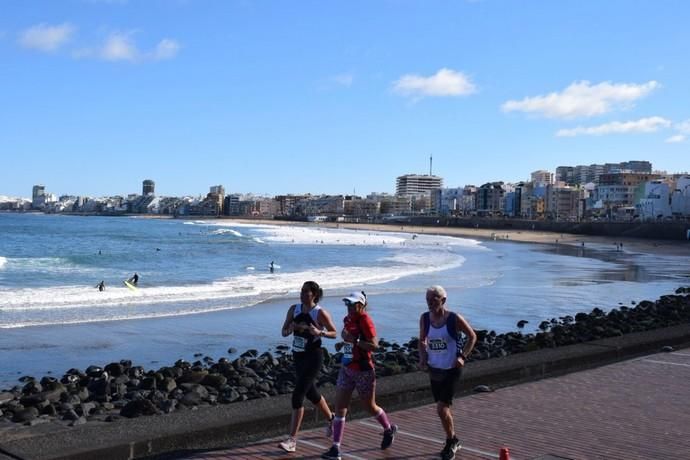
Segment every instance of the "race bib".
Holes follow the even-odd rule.
[[[293,336],[293,351],[300,352],[301,352],[305,351],[306,347],[307,340],[303,337],[299,336]]]
[[[430,339],[429,342],[428,348],[430,352],[443,352],[447,350],[447,344],[445,340],[443,339]]]
[[[343,347],[343,351],[342,362],[343,365],[347,365],[351,363],[353,358],[353,344],[349,343],[346,342]]]

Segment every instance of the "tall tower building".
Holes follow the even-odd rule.
[[[224,214],[225,194],[225,188],[221,185],[217,185],[212,187],[211,185],[209,194],[207,194],[207,200],[215,205],[216,211],[216,215]]]
[[[407,174],[396,178],[396,195],[401,196],[413,196],[424,193],[428,193],[435,189],[441,188],[443,184],[443,180],[441,177],[432,175],[423,175]]]
[[[143,181],[142,196],[154,195],[155,191],[155,182],[152,180],[148,180],[148,179]]]
[[[531,181],[537,184],[542,185],[547,185],[553,183],[553,173],[545,170],[539,170],[531,173]]]
[[[34,201],[38,198],[45,195],[45,186],[43,185],[34,185],[32,191],[32,200]]]
[[[221,185],[217,185],[215,186],[211,186],[210,189],[210,193],[219,195],[220,196],[223,198],[225,197],[225,191],[223,186]]]
[[[567,184],[571,184],[576,183],[574,175],[575,168],[571,166],[558,166],[556,170],[555,180],[558,181],[564,182]]]

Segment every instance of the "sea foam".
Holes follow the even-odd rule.
[[[207,228],[208,234],[219,235],[228,234],[273,247],[285,245],[312,245],[378,247],[389,248],[385,256],[353,264],[337,259],[336,263],[320,264],[306,268],[292,268],[288,266],[273,273],[263,270],[252,270],[254,265],[242,265],[240,270],[224,277],[206,282],[166,285],[144,285],[134,292],[121,285],[109,284],[105,291],[100,292],[91,284],[6,289],[0,288],[0,328],[12,328],[39,325],[68,324],[188,315],[216,311],[250,307],[270,299],[293,298],[305,280],[314,279],[327,291],[345,294],[349,289],[375,285],[381,285],[406,277],[437,272],[460,267],[466,259],[452,247],[462,246],[470,250],[485,250],[476,240],[430,235],[312,227],[241,224],[230,222],[187,221],[183,224]],[[69,261],[45,258],[34,260],[29,263],[61,270],[74,270]],[[90,279],[96,276],[82,277],[78,279]]]
[[[141,287],[133,292],[123,286],[110,286],[102,293],[91,286],[52,287],[28,289],[0,290],[3,301],[0,311],[0,328],[26,327],[32,325],[71,324],[86,322],[177,316],[248,307],[272,298],[287,298],[297,294],[302,283],[308,279],[318,279],[321,286],[330,291],[346,291],[351,288],[386,283],[408,276],[445,270],[462,265],[465,259],[457,254],[440,252],[423,256],[400,258],[396,263],[379,266],[330,266],[292,272],[268,273],[247,272],[205,284],[178,286]]]

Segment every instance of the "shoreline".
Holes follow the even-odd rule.
[[[586,249],[588,244],[595,244],[604,247],[613,247],[617,244],[622,243],[624,251],[632,250],[643,253],[690,257],[690,241],[660,239],[656,240],[625,237],[595,236],[531,230],[500,230],[484,228],[449,227],[437,226],[423,226],[392,224],[311,222],[298,221],[237,219],[223,219],[216,222],[235,222],[246,224],[289,226],[299,226],[321,228],[359,230],[447,236],[474,239],[485,241],[500,241],[539,244],[554,246],[561,244],[576,247],[582,247],[583,241]]]
[[[6,426],[27,426],[29,431],[34,425],[47,423],[64,428],[89,423],[116,422],[123,418],[169,414],[209,406],[233,404],[251,400],[265,400],[289,394],[294,390],[294,363],[288,346],[280,345],[274,353],[252,349],[240,353],[232,347],[227,351],[234,359],[223,357],[217,359],[197,353],[193,364],[182,359],[157,369],[146,369],[127,360],[101,365],[93,365],[84,370],[70,369],[60,378],[45,375],[41,378],[26,376],[19,379],[21,383],[0,393],[0,418]],[[623,306],[605,312],[599,308],[556,319],[542,321],[536,333],[523,333],[520,324],[517,331],[497,334],[493,331],[476,330],[478,341],[469,358],[470,363],[492,362],[517,355],[529,357],[532,353],[547,350],[555,356],[559,355],[558,349],[589,344],[599,340],[623,340],[638,333],[662,334],[666,328],[687,328],[690,320],[690,287],[679,287],[674,294],[662,296],[654,301],[643,300],[630,307]],[[404,380],[410,375],[418,374],[418,339],[413,337],[408,343],[382,342],[375,353],[376,373],[381,377],[395,376]],[[317,384],[324,389],[332,389],[337,379],[342,353],[330,353],[324,348],[324,365]]]
[[[210,352],[204,347],[190,362],[169,360],[153,361],[145,368],[124,360],[108,363],[99,356],[98,365],[70,370],[60,379],[61,372],[55,372],[54,376],[36,373],[37,378],[24,380],[20,385],[8,391],[0,391],[0,420],[32,434],[34,425],[67,429],[81,424],[100,425],[142,415],[173,414],[251,400],[250,404],[269,404],[290,392],[291,359],[286,348],[275,347],[278,352],[260,344],[258,350],[227,350],[227,340],[221,353]],[[558,322],[545,316],[537,334],[529,334],[512,326],[504,333],[481,331],[483,349],[479,347],[473,357],[479,366],[502,367],[496,358],[505,358],[516,354],[527,355],[546,347],[557,357],[569,345],[586,343],[607,337],[619,337],[638,332],[652,323],[654,328],[667,328],[678,318],[684,318],[686,327],[690,318],[690,288],[679,288],[675,295],[661,296],[630,296],[638,299],[651,298],[657,301],[630,302],[634,307],[622,307],[586,312],[598,304],[586,303],[572,310]],[[500,236],[493,230],[435,227],[365,224],[334,224],[278,221],[237,220],[241,223],[363,230],[375,232],[404,232],[408,234],[443,235],[490,241],[494,247],[510,241],[546,246],[514,248],[523,253],[556,247],[550,240],[558,234],[547,232],[519,231],[503,232]],[[377,370],[381,376],[396,376],[389,385],[400,386],[397,382],[416,378],[415,345],[406,339],[390,342],[380,350],[380,366]],[[652,242],[622,240],[625,251],[659,255],[664,248],[672,250],[678,243],[666,241],[660,251]],[[621,240],[607,237],[586,237],[587,257],[598,251],[612,251]],[[334,374],[339,365],[337,354],[329,354],[327,367],[320,382],[325,389],[332,389]],[[581,240],[577,235],[565,235],[560,243],[576,248]],[[674,251],[667,254],[685,256],[682,251]],[[684,280],[677,280],[676,287],[688,283]],[[530,319],[530,329],[538,324]],[[151,424],[160,417],[143,417],[152,419]]]

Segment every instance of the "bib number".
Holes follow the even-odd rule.
[[[446,341],[442,339],[433,339],[429,341],[429,347],[428,347],[430,352],[442,352],[446,351],[448,347]]]
[[[293,351],[300,352],[304,352],[306,348],[306,342],[307,342],[305,338],[300,336],[293,336]]]
[[[343,349],[342,364],[344,365],[348,365],[352,362],[353,356],[353,345],[350,343],[345,343]]]

